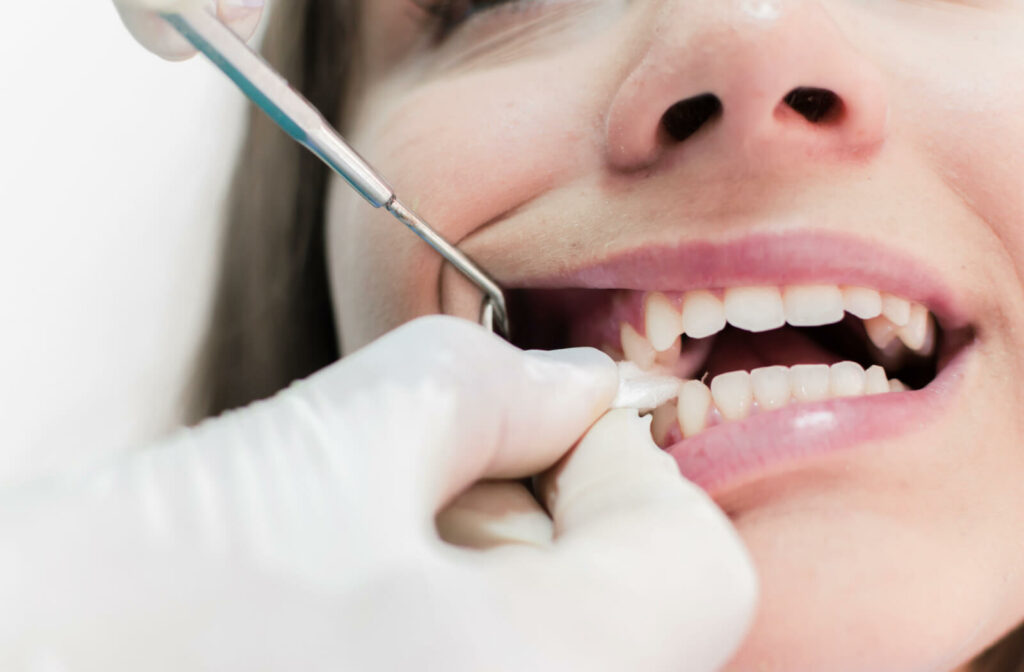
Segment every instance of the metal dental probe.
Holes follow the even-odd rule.
[[[394,191],[370,165],[356,153],[313,105],[295,90],[261,57],[214,16],[201,8],[179,13],[166,13],[162,15],[181,35],[220,69],[259,107],[291,137],[310,150],[342,177],[375,208],[384,208],[416,234],[481,290],[484,295],[480,317],[481,324],[507,339],[511,337],[506,301],[502,289],[489,275],[400,201]]]

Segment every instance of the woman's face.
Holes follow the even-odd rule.
[[[542,0],[453,2],[453,18],[477,10],[446,31],[411,0],[363,2],[362,78],[346,116],[349,140],[389,179],[403,199],[511,290],[518,345],[537,347],[592,345],[652,368],[707,382],[687,385],[678,406],[658,409],[652,431],[690,477],[706,488],[736,523],[755,559],[763,585],[759,617],[730,670],[952,670],[1024,619],[1024,412],[1024,5],[1018,0]],[[440,311],[476,319],[479,294],[414,236],[336,181],[329,204],[332,279],[343,347],[350,352],[411,318]],[[915,390],[893,393],[887,379],[901,378]]]

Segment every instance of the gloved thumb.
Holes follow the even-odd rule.
[[[195,55],[195,49],[159,16],[163,12],[178,12],[200,8],[205,8],[214,13],[240,37],[246,41],[254,35],[264,12],[265,0],[113,0],[125,25],[140,44],[154,53],[168,60],[183,60]]]
[[[522,599],[543,601],[546,621],[542,626],[553,634],[546,644],[556,652],[590,647],[603,669],[688,670],[692,672],[709,672],[719,669],[736,651],[752,620],[758,585],[751,560],[731,522],[703,491],[683,478],[671,457],[659,449],[650,437],[649,422],[631,410],[615,410],[601,418],[560,465],[537,484],[555,523],[554,558],[539,557],[527,570],[521,556],[506,568],[531,578],[519,583],[530,587]]]

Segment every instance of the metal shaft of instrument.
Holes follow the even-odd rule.
[[[210,13],[198,9],[176,14],[164,14],[163,18],[231,79],[241,90],[290,136],[309,149],[344,179],[375,208],[384,208],[416,234],[483,292],[484,298],[480,316],[481,324],[507,338],[511,335],[505,296],[499,285],[471,259],[448,241],[399,200],[390,186],[342,137],[326,120],[321,113],[242,40]]]
[[[486,299],[480,318],[482,323],[506,338],[510,336],[510,327],[507,310],[502,290],[492,278],[484,272],[461,251],[442,237],[413,212],[394,197],[386,206],[388,211],[437,251],[453,266],[484,292]]]

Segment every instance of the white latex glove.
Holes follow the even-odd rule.
[[[183,60],[195,54],[195,50],[170,26],[159,17],[158,13],[180,11],[197,7],[206,7],[215,12],[236,34],[247,40],[255,33],[263,13],[265,0],[114,0],[115,5],[128,29],[144,47],[168,60]]]
[[[226,415],[97,471],[0,498],[0,669],[61,670],[630,670],[707,672],[720,666],[739,643],[751,618],[756,589],[751,564],[732,526],[702,492],[683,480],[634,411],[613,411],[600,420],[566,458],[567,450],[607,408],[617,387],[616,367],[595,349],[525,354],[466,321],[436,317],[418,320],[266,402]],[[486,552],[448,545],[439,537],[434,516],[480,479],[518,479],[556,466],[537,482],[552,515],[545,535],[540,506],[521,499],[515,505],[534,543],[490,543]],[[477,527],[467,512],[493,520],[491,489],[526,494],[515,482],[480,487],[444,516],[454,536]]]

